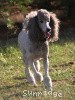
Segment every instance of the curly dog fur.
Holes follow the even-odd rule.
[[[37,11],[33,11],[28,14],[25,19],[23,23],[23,28],[18,37],[18,42],[23,55],[23,59],[26,66],[25,71],[27,78],[27,79],[29,83],[34,83],[32,84],[37,85],[36,82],[36,80],[44,81],[45,88],[47,89],[51,89],[52,87],[52,82],[51,78],[49,74],[49,58],[48,60],[49,52],[49,42],[53,42],[58,40],[59,30],[59,21],[55,14],[52,12],[48,12],[48,11],[44,9],[41,9]],[[43,75],[40,72],[40,64],[39,59],[42,58],[43,58],[43,63],[45,72],[43,77]],[[33,71],[33,73],[31,72]],[[32,68],[32,71],[31,70]],[[44,77],[44,80],[43,78]]]

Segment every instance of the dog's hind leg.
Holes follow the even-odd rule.
[[[39,60],[35,60],[37,61],[34,61],[35,66],[38,72],[39,70],[40,72],[40,64]]]
[[[41,73],[37,71],[37,70],[33,61],[34,60],[30,60],[30,66],[31,66],[34,73],[35,80],[42,81],[43,81],[43,77]]]

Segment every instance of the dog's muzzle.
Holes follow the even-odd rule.
[[[46,32],[44,33],[45,35],[45,37],[48,41],[51,37],[51,29],[49,27]]]
[[[45,35],[45,37],[48,41],[50,39],[51,35],[51,33],[50,32],[46,32]]]

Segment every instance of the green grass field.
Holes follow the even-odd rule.
[[[25,67],[24,68],[24,64],[22,60],[22,56],[17,43],[17,39],[11,39],[6,42],[6,44],[2,42],[0,42],[0,100],[75,100],[75,40],[73,39],[64,38],[66,39],[61,38],[58,42],[54,43],[50,43],[50,59],[49,57],[50,63],[50,74],[52,78],[53,84],[53,91],[46,91],[44,88],[43,82],[41,83],[38,82],[38,87],[35,87],[27,83],[26,78],[24,71]],[[43,73],[43,66],[41,63],[41,70]],[[30,94],[27,93],[31,92],[30,93]]]

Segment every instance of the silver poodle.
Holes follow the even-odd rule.
[[[36,87],[37,86],[36,82],[37,80],[42,81],[44,81],[44,85],[46,89],[52,89],[52,82],[51,78],[49,74],[49,58],[48,60],[49,52],[49,43],[50,41],[53,42],[58,40],[59,28],[59,21],[55,14],[52,12],[48,12],[48,11],[44,9],[41,9],[37,11],[33,11],[28,14],[25,19],[23,23],[23,28],[18,37],[18,42],[23,55],[23,59],[26,66],[25,71],[27,79],[27,80],[29,83],[33,83]],[[40,61],[39,63],[40,58],[43,58],[44,73],[44,77],[40,72]]]

